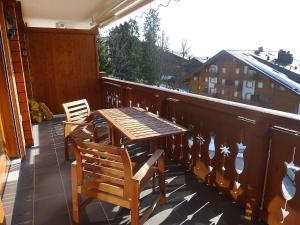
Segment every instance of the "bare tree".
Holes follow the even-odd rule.
[[[167,51],[169,51],[169,37],[165,32],[164,30],[163,30],[160,37],[159,38],[159,46],[162,50]]]
[[[181,44],[181,48],[180,55],[183,57],[181,58],[185,58],[189,56],[190,54],[190,47],[186,39],[183,39]]]

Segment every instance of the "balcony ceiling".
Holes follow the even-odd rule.
[[[22,11],[25,23],[30,27],[52,27],[50,28],[59,27],[72,28],[85,29],[89,29],[97,24],[101,27],[103,27],[116,20],[142,7],[153,0],[21,0]]]

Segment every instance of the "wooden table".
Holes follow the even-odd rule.
[[[145,110],[141,108],[131,107],[126,108],[117,108],[98,110],[98,113],[102,115],[108,122],[109,126],[111,130],[111,137],[112,145],[116,145],[115,128],[119,131],[130,140],[148,140],[150,144],[150,152],[155,152],[157,145],[157,139],[160,137],[164,137],[169,135],[182,133],[187,132],[187,129],[181,126],[171,122]]]

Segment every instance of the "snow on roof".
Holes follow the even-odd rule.
[[[264,60],[268,61],[272,63],[275,63],[275,59],[276,60],[278,55],[278,51],[263,51],[257,54],[254,53],[254,51],[249,51],[249,53],[256,57],[257,57]],[[300,61],[294,58],[293,61],[293,63],[291,65],[283,66],[276,64],[277,65],[288,70],[293,72],[299,74],[300,77]]]
[[[278,82],[287,88],[297,93],[298,94],[300,94],[300,84],[288,78],[288,76],[283,73],[278,71],[254,58],[249,52],[235,51],[226,51],[230,54],[252,67],[266,75],[272,79]]]
[[[229,50],[227,51],[233,52],[237,52],[248,53],[253,56],[263,60],[268,61],[268,62],[285,69],[295,73],[299,75],[300,77],[300,60],[294,58],[292,64],[285,66],[280,65],[275,63],[276,58],[277,60],[278,55],[278,51],[274,51],[264,50],[260,52],[257,52],[257,50]]]
[[[208,61],[209,57],[194,57],[194,58],[203,63],[206,63],[204,62]]]

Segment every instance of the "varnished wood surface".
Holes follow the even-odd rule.
[[[180,126],[162,118],[161,118],[154,114],[143,109],[134,107],[127,107],[125,108],[118,108],[98,110],[98,113],[102,115],[107,121],[131,140],[138,140],[154,138],[159,137],[163,137],[168,135],[182,133],[187,131],[184,127]]]
[[[95,32],[88,32],[84,30],[54,29],[39,28],[27,28],[26,33],[28,42],[29,54],[29,62],[33,93],[33,97],[38,101],[46,102],[46,104],[54,114],[58,114],[63,113],[62,103],[73,101],[79,99],[86,98],[90,105],[91,109],[96,109],[100,108],[100,88],[98,84],[98,63],[96,43],[96,36]]]

